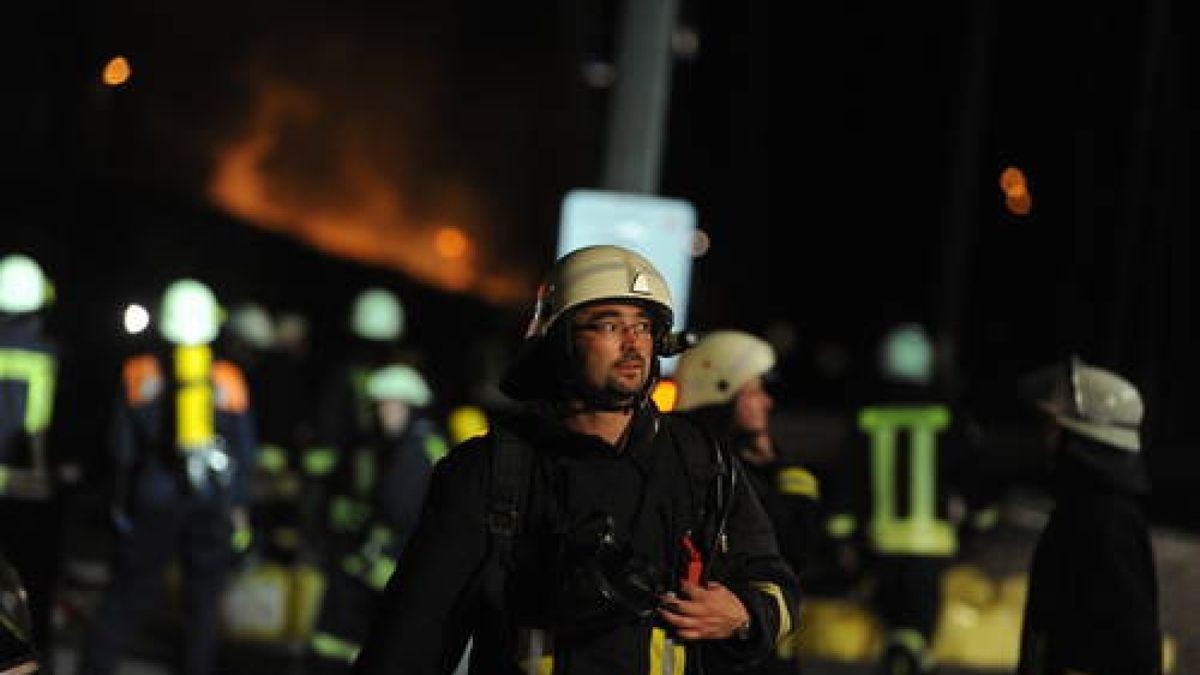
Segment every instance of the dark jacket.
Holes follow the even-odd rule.
[[[112,447],[116,466],[115,503],[124,508],[136,508],[138,504],[161,504],[188,496],[187,480],[181,463],[182,452],[175,444],[175,393],[177,385],[171,375],[173,362],[170,349],[165,346],[162,350],[135,355],[124,362],[122,373],[122,390],[117,402],[114,418]],[[228,486],[212,496],[222,499],[228,507],[245,507],[248,502],[248,476],[254,465],[257,441],[248,388],[240,369],[230,362],[218,358],[213,360],[211,381],[214,407],[214,429],[231,461]]]
[[[1071,669],[1094,675],[1140,675],[1161,673],[1161,640],[1156,573],[1147,523],[1139,501],[1149,487],[1139,456],[1068,434],[1051,476],[1055,507],[1039,539],[1033,559],[1022,633],[1019,673],[1023,675],[1059,675]]]
[[[753,634],[748,642],[676,644],[657,618],[623,617],[618,623],[587,632],[563,628],[562,617],[574,618],[583,612],[563,612],[564,590],[587,574],[577,574],[573,554],[599,519],[612,525],[612,539],[635,560],[643,578],[662,585],[652,591],[675,589],[684,561],[680,538],[689,532],[702,549],[715,540],[717,509],[712,495],[717,481],[716,445],[690,421],[660,415],[651,407],[634,417],[626,450],[618,454],[602,440],[570,431],[534,413],[496,422],[532,448],[511,564],[489,559],[488,529],[485,524],[495,445],[492,435],[467,441],[438,464],[421,519],[388,586],[385,605],[356,664],[355,673],[420,675],[452,671],[468,638],[472,638],[472,675],[535,672],[527,657],[541,653],[553,659],[556,675],[650,674],[652,663],[686,656],[688,674],[703,673],[702,660],[707,649],[725,649],[749,663],[769,654],[780,634],[790,632],[792,617],[786,608],[799,605],[795,577],[779,555],[771,527],[736,461],[732,469],[739,477],[727,502],[726,553],[714,549],[706,562],[706,577],[721,581],[738,595],[752,616]],[[492,583],[495,570],[508,570]]]

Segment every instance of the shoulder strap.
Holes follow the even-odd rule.
[[[515,535],[519,532],[521,523],[520,510],[524,487],[527,482],[532,453],[532,448],[512,432],[500,425],[494,425],[491,431],[492,441],[491,475],[486,523],[493,554],[506,565],[509,561]]]
[[[703,553],[708,557],[718,546],[723,546],[726,526],[738,481],[737,468],[728,444],[721,441],[719,437],[704,425],[691,418],[677,415],[665,415],[661,418],[669,433],[679,439],[679,446],[687,464],[687,471],[693,475],[701,477],[708,482],[703,498],[714,500],[706,505],[705,510],[714,523],[709,542],[705,542]]]

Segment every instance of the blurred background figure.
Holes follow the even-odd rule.
[[[126,641],[153,600],[169,564],[178,556],[181,567],[181,610],[184,627],[181,672],[190,675],[211,675],[217,658],[220,596],[236,552],[249,546],[246,477],[255,460],[256,439],[248,387],[239,367],[214,355],[211,345],[218,336],[220,311],[216,297],[206,285],[190,278],[171,282],[161,299],[159,327],[162,340],[154,350],[131,357],[123,364],[121,390],[113,422],[113,470],[112,519],[117,539],[110,583],[87,629],[80,670],[87,675],[113,673]]]
[[[354,299],[348,318],[349,338],[343,351],[331,357],[333,364],[321,378],[313,403],[312,417],[315,422],[315,439],[304,450],[303,465],[307,480],[305,495],[306,518],[313,527],[319,524],[328,498],[328,480],[331,473],[356,441],[370,433],[373,422],[373,405],[366,391],[366,383],[375,369],[402,360],[401,343],[405,335],[406,313],[403,305],[395,293],[383,287],[371,287],[361,291]]]
[[[709,333],[680,357],[674,376],[679,385],[676,409],[710,427],[718,437],[728,440],[744,464],[747,476],[771,521],[783,556],[803,582],[811,549],[815,546],[819,527],[818,507],[819,491],[818,481],[804,465],[794,459],[785,459],[771,433],[770,416],[774,402],[766,387],[776,363],[775,351],[765,340],[742,331],[722,330]],[[772,660],[762,665],[763,673],[796,673],[798,668],[794,645],[788,641],[781,644]],[[800,616],[799,608],[793,608],[793,615]],[[734,672],[726,667],[721,672]]]
[[[1141,504],[1150,487],[1143,461],[1139,430],[1145,410],[1139,390],[1122,376],[1074,357],[1027,374],[1021,381],[1022,397],[1039,411],[1043,419],[1051,490],[1055,505],[1037,543],[1032,563],[1022,633],[1019,672],[1023,675],[1077,673],[1139,675],[1157,675],[1163,668],[1157,579],[1149,529]]]
[[[357,439],[350,454],[342,458],[332,476],[328,524],[331,534],[324,567],[328,585],[310,644],[306,674],[348,673],[365,637],[374,611],[396,564],[396,560],[417,521],[434,464],[446,454],[446,442],[427,413],[434,399],[428,384],[413,366],[391,363],[372,372],[366,383],[366,393],[371,403],[370,429]]]
[[[28,606],[31,617],[33,639],[48,669],[52,648],[52,615],[60,569],[61,502],[59,495],[60,448],[51,447],[50,434],[59,374],[58,346],[44,333],[43,316],[53,297],[53,287],[39,264],[27,255],[9,254],[0,259],[0,549],[19,573],[29,595]]]
[[[851,578],[865,573],[873,586],[871,599],[887,633],[880,671],[889,675],[928,673],[935,671],[932,641],[941,602],[940,576],[959,551],[958,528],[969,504],[976,504],[975,483],[966,473],[975,439],[971,419],[940,391],[935,381],[936,354],[927,331],[918,323],[902,323],[890,328],[878,345],[878,376],[867,383],[859,396],[832,492],[827,530],[838,542],[838,558]]]

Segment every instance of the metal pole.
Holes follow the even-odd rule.
[[[630,192],[655,193],[658,189],[666,114],[669,102],[672,55],[670,43],[678,12],[678,0],[625,0],[618,39],[617,79],[610,113],[603,182],[605,189]]]

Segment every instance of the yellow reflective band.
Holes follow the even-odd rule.
[[[283,448],[277,445],[269,444],[263,444],[259,449],[257,456],[257,460],[258,466],[268,473],[275,474],[282,472],[287,467],[287,453]]]
[[[799,467],[789,467],[780,471],[777,478],[778,487],[781,493],[788,495],[808,497],[815,500],[819,499],[819,483],[815,476],[807,470]]]
[[[397,566],[396,561],[387,557],[376,559],[367,571],[364,579],[370,587],[378,591],[383,590],[386,586]]]
[[[870,538],[872,545],[877,551],[885,553],[943,556],[953,555],[957,550],[957,537],[953,528],[949,523],[938,521],[897,520],[893,519],[888,522],[872,524],[870,531]]]
[[[519,629],[517,639],[518,646],[517,653],[519,670],[526,675],[552,675],[554,670],[553,645],[553,636],[549,632],[537,629]]]
[[[937,519],[936,507],[937,435],[950,424],[950,411],[943,406],[898,407],[866,407],[859,413],[859,428],[870,436],[871,485],[872,491],[871,540],[876,549],[885,552],[945,555],[956,550],[957,544],[954,534],[947,524]],[[904,509],[897,501],[895,486],[897,463],[897,445],[902,433],[907,433],[909,438],[908,508]],[[906,511],[908,516],[902,519],[896,515]]]
[[[24,429],[28,434],[36,434],[46,429],[50,423],[53,406],[56,364],[54,358],[48,354],[37,351],[5,348],[0,350],[0,380],[13,380],[25,382],[27,387]]]
[[[370,514],[370,507],[366,503],[342,496],[338,496],[331,501],[329,515],[330,523],[337,531],[357,531],[366,525]]]
[[[353,663],[361,649],[361,645],[327,633],[317,632],[310,640],[310,647],[317,654],[327,659],[343,661],[349,664]]]
[[[5,466],[0,466],[0,495],[5,494],[9,481],[9,469]]]
[[[858,526],[856,517],[850,514],[836,514],[827,519],[826,524],[826,529],[830,536],[839,539],[843,539],[854,534]]]
[[[231,544],[234,550],[238,552],[245,552],[250,546],[253,540],[253,533],[251,529],[247,528],[235,528],[231,538]]]
[[[799,639],[799,635],[794,632],[778,642],[775,652],[779,660],[789,661],[796,658],[797,646]]]
[[[337,455],[334,449],[326,447],[315,447],[306,451],[303,462],[305,472],[312,476],[323,476],[327,475],[331,472],[337,461]]]
[[[435,464],[448,453],[448,447],[444,439],[434,433],[425,439],[425,452],[430,461]]]
[[[776,602],[779,619],[779,624],[775,637],[775,644],[779,643],[792,632],[793,624],[792,614],[781,588],[776,584],[768,582],[754,582],[753,587],[773,598]]]
[[[664,630],[656,627],[652,629],[650,645],[650,664],[649,675],[683,675],[686,669],[686,648],[667,636]]]

